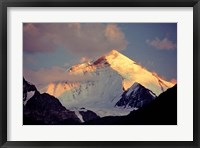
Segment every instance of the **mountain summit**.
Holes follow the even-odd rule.
[[[105,56],[106,61],[107,61],[112,69],[116,71],[122,76],[123,80],[123,86],[125,90],[126,90],[132,86],[136,81],[152,91],[157,95],[158,95],[174,85],[174,84],[171,83],[164,80],[154,73],[149,71],[134,61],[132,60],[120,53],[115,50],[112,50],[109,54]]]
[[[61,103],[68,108],[79,108],[84,107],[93,110],[93,111],[98,108],[100,111],[108,109],[114,107],[121,97],[124,91],[126,91],[135,83],[139,83],[147,89],[152,91],[157,96],[168,89],[174,85],[168,81],[164,80],[156,74],[149,71],[129,58],[115,50],[112,51],[96,60],[75,65],[66,70],[66,73],[73,77],[74,76],[79,77],[80,81],[68,81],[64,82],[52,83],[48,86],[47,93],[48,93],[60,99]]]
[[[164,80],[155,73],[149,71],[134,61],[122,54],[115,50],[112,50],[112,51],[93,62],[84,63],[72,66],[69,70],[69,72],[73,74],[93,72],[100,68],[102,68],[109,67],[115,71],[120,75],[123,80],[122,84],[124,89],[125,90],[126,90],[132,86],[136,81],[152,91],[157,95],[158,95],[174,85],[174,84],[171,83]]]

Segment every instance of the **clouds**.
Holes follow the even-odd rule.
[[[23,27],[23,47],[25,52],[32,53],[38,53],[50,52],[54,51],[59,48],[65,48],[68,53],[77,55],[81,57],[85,57],[89,58],[101,55],[106,53],[113,49],[122,50],[127,47],[127,42],[124,34],[118,26],[114,24],[90,23],[46,23],[25,23]]]
[[[43,25],[39,25],[39,26],[35,24],[24,24],[23,29],[23,47],[24,51],[31,52],[31,53],[38,52],[47,52],[55,50],[56,46],[56,36],[51,33],[46,32],[46,30],[43,26],[42,28]]]
[[[48,85],[50,83],[65,82],[84,82],[90,80],[95,80],[92,75],[87,74],[79,76],[81,75],[77,74],[70,74],[70,73],[66,71],[66,68],[57,66],[53,66],[55,67],[47,68],[42,68],[36,71],[28,69],[24,69],[23,72],[23,74],[24,78],[34,84],[38,89],[42,89]]]
[[[155,49],[164,50],[173,50],[177,48],[177,45],[167,38],[165,38],[161,39],[157,37],[153,40],[146,40],[146,43],[151,46],[155,48]]]
[[[24,74],[25,79],[29,80],[34,84],[38,85],[43,84],[41,85],[46,85],[51,82],[54,82],[61,81],[67,78],[67,76],[65,74],[65,69],[60,67],[54,67],[50,68],[42,68],[36,71],[28,69],[24,69],[23,76]]]

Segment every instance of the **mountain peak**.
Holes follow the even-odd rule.
[[[114,49],[112,50],[108,53],[107,52],[106,56],[113,55],[118,54],[116,55],[122,54],[118,52],[118,51]]]
[[[122,54],[118,51],[114,49],[112,50],[104,56],[107,60],[110,56],[113,60],[114,59],[118,57],[123,57],[128,59],[132,61],[132,60],[127,57],[126,56]]]
[[[158,76],[152,76],[152,72],[149,71],[145,68],[138,64],[134,61],[126,56],[115,50],[112,50],[111,52],[107,54],[104,58],[104,62],[105,60],[115,72],[116,70],[121,76],[123,80],[123,87],[126,91],[129,88],[136,82],[140,83],[143,86],[151,90],[157,95],[158,95],[167,89],[173,86],[173,84],[162,79]]]
[[[110,61],[116,60],[118,57],[123,56],[123,55],[116,50],[113,49],[113,50],[103,56],[99,58],[95,61],[94,62],[93,64],[95,65],[104,64],[109,64],[107,63],[111,64],[112,62]]]
[[[90,71],[94,71],[98,68],[96,67],[100,68],[107,67],[109,65],[113,65],[115,67],[114,65],[118,65],[120,63],[125,63],[129,65],[129,64],[136,63],[130,59],[116,50],[114,48],[113,50],[101,57],[92,62],[91,60],[91,62],[83,63],[75,65],[68,69],[68,71],[73,72],[77,72]]]
[[[68,72],[73,75],[77,75],[78,74],[83,75],[88,74],[92,76],[106,75],[106,74],[111,72],[112,71],[116,72],[120,77],[122,81],[122,87],[125,91],[126,90],[131,87],[134,83],[137,85],[136,81],[137,82],[146,88],[158,95],[167,89],[173,86],[173,84],[164,80],[157,75],[156,75],[149,71],[145,68],[138,64],[134,61],[116,50],[113,50],[101,57],[96,60],[89,63],[84,63],[75,65],[68,69],[67,73]],[[54,87],[53,91],[53,93],[55,88],[57,91],[57,87]]]
[[[139,108],[144,106],[151,102],[153,100],[157,97],[152,91],[146,88],[139,83],[137,82],[135,82],[129,89],[122,94],[121,99],[117,102],[115,106],[127,108],[125,107],[138,108]]]
[[[104,56],[104,59],[112,66],[110,67],[114,66],[115,68],[115,65],[119,65],[121,63],[126,63],[126,65],[129,65],[133,63],[137,63],[126,56],[122,54],[118,51],[117,50],[113,50],[111,51],[107,54]]]

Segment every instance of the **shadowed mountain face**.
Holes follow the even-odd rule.
[[[85,111],[80,111],[80,115],[81,114],[84,121],[85,122],[89,122],[87,121],[99,119],[101,118],[95,113],[89,110]]]
[[[121,99],[117,102],[115,106],[126,108],[130,107],[133,108],[140,108],[145,106],[155,99],[156,97],[156,95],[151,91],[147,89],[140,84],[136,82],[137,83],[135,83],[126,91],[122,94]]]
[[[37,125],[48,124],[53,125],[57,124],[72,125],[82,124],[89,125],[177,125],[177,85],[169,89],[165,92],[161,94],[156,98],[154,94],[149,90],[145,88],[141,85],[137,83],[123,94],[122,97],[117,104],[124,106],[131,105],[135,101],[140,104],[145,101],[144,97],[150,99],[150,103],[148,102],[145,106],[141,107],[137,110],[132,112],[126,116],[109,116],[101,118],[95,113],[91,111],[84,108],[78,111],[78,117],[76,111],[71,111],[67,109],[62,105],[58,99],[46,93],[40,94],[39,92],[33,84],[31,84],[24,79],[23,82],[23,102],[24,100],[23,123],[25,125]],[[141,100],[140,95],[142,91],[143,97],[144,100]]]
[[[80,122],[79,118],[77,117],[73,111],[70,111],[65,108],[59,101],[59,100],[52,96],[46,93],[40,94],[37,90],[35,86],[29,83],[24,79],[23,82],[23,89],[24,87],[23,94],[23,98],[24,102],[23,113],[24,114],[23,119],[23,124],[70,124],[79,124]]]
[[[132,111],[129,115],[125,116],[117,117],[106,117],[96,120],[90,121],[84,124],[88,124],[107,125],[176,125],[177,123],[177,85],[175,85],[175,86],[169,89],[165,92],[161,94],[153,101],[148,105],[145,107],[141,108],[136,111]]]
[[[125,116],[110,116],[101,118],[95,113],[86,109],[78,111],[80,116],[81,114],[83,122],[82,124],[80,120],[77,116],[74,111],[67,110],[59,101],[58,99],[46,93],[40,94],[37,90],[35,86],[29,83],[24,79],[23,82],[23,88],[24,112],[23,121],[25,125],[30,124],[34,125],[37,124],[72,124],[70,125],[77,124],[100,125],[177,125],[177,85],[169,89],[165,92],[161,94],[156,98],[150,98],[154,100],[150,102],[150,103],[143,107],[142,107],[136,111],[132,111],[129,115]],[[144,91],[148,91],[149,96],[149,90],[145,89],[139,84],[134,84],[133,89],[128,90],[124,95],[128,96],[128,100],[127,102],[123,100],[123,102],[130,104],[134,100],[136,95],[134,93],[138,94],[138,90],[140,89]]]

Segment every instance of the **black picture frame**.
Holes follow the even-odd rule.
[[[91,0],[25,0],[0,0],[0,9],[1,13],[0,18],[0,30],[1,34],[0,39],[0,65],[1,63],[0,70],[0,127],[0,147],[45,147],[84,147],[171,147],[200,147],[199,125],[200,121],[200,114],[199,91],[198,93],[199,85],[199,78],[200,70],[199,66],[200,58],[199,52],[200,46],[200,4],[199,0],[95,0],[97,1]],[[193,128],[194,126],[193,133],[194,140],[190,142],[188,141],[152,141],[138,141],[120,142],[104,141],[100,142],[94,141],[88,141],[82,142],[78,141],[72,142],[44,141],[29,142],[19,141],[7,141],[7,8],[9,7],[193,7],[193,55],[194,59],[193,62],[194,75],[193,104]]]

